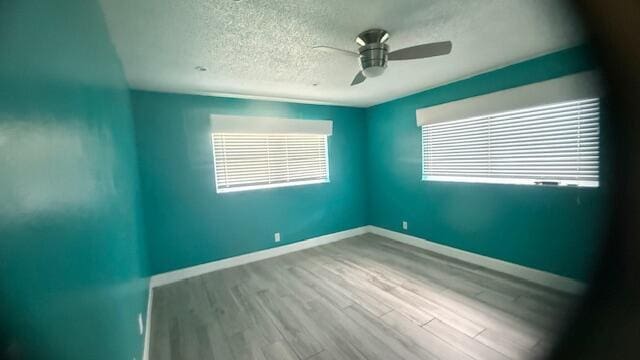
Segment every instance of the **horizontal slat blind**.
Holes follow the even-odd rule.
[[[324,182],[328,181],[327,136],[323,135],[289,134],[251,134],[229,133],[212,133],[214,153],[216,187],[218,192],[225,192]]]
[[[422,126],[423,156],[423,180],[534,184],[538,182],[550,182],[562,185],[598,186],[599,144],[599,99],[587,99],[525,109],[486,116]]]

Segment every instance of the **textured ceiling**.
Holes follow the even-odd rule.
[[[275,98],[322,103],[369,106],[501,66],[581,43],[583,34],[571,11],[558,0],[244,0],[101,0],[112,39],[123,63],[127,78],[132,88],[169,92]],[[391,35],[388,43],[391,50],[426,42],[448,40],[454,42],[451,55],[423,60],[392,62],[383,76],[371,79],[358,86],[350,87],[350,82],[359,68],[357,59],[310,49],[315,45],[325,45],[353,50],[357,49],[354,39],[359,32],[374,27],[386,29]],[[197,72],[195,66],[205,66],[209,71]]]

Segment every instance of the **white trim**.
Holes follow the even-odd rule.
[[[151,316],[153,300],[153,288],[214,271],[245,264],[290,253],[334,242],[367,233],[373,233],[406,244],[431,251],[463,261],[524,279],[534,283],[569,293],[580,294],[585,291],[587,285],[573,279],[507,262],[432,242],[424,239],[371,225],[360,227],[321,236],[274,248],[198,265],[152,276],[149,282],[149,292],[145,328],[143,360],[149,360],[149,352],[151,324]]]
[[[297,119],[241,115],[232,115],[210,114],[211,131],[214,133],[238,133],[261,134],[299,134],[322,135],[328,136],[332,135],[332,126],[333,122],[330,120],[319,120]]]
[[[416,110],[416,120],[417,126],[428,125],[450,121],[477,118],[493,114],[570,101],[600,97],[602,92],[598,73],[594,71],[587,71],[531,84],[498,91],[482,95],[436,105]]]
[[[256,190],[278,188],[283,187],[287,187],[318,184],[329,183],[328,174],[326,179],[318,179],[302,181],[283,182],[277,183],[257,185],[243,186],[224,188],[216,188],[216,193],[230,193],[235,192]]]
[[[367,228],[367,232],[382,236],[399,242],[421,248],[466,262],[524,279],[537,284],[552,288],[557,290],[574,294],[580,294],[584,292],[586,288],[585,284],[576,280],[547,272],[500,260],[436,243],[417,237],[389,230],[375,226],[369,225]]]
[[[152,298],[152,288],[165,285],[218,270],[241,265],[274,257],[338,241],[367,233],[373,233],[403,243],[431,251],[463,261],[527,280],[531,282],[561,291],[577,294],[583,293],[586,288],[585,284],[574,279],[535,269],[497,259],[432,242],[428,240],[371,225],[360,227],[316,237],[290,244],[198,265],[169,272],[153,275],[150,279],[149,303],[147,311],[147,320],[145,336],[148,336]],[[149,341],[145,339],[145,349]]]
[[[326,244],[366,233],[367,226],[360,227],[316,237],[290,244],[220,260],[202,264],[169,272],[153,275],[150,280],[150,287],[152,288],[176,282],[185,279],[218,270],[245,264],[270,258],[301,250]]]
[[[460,176],[431,175],[427,176],[423,176],[422,181],[451,182],[480,183],[510,185],[550,186],[543,183],[538,183],[539,180],[522,178],[490,177]],[[558,183],[550,185],[554,187],[558,186],[563,187],[571,186],[588,187],[599,187],[599,181],[587,180],[557,180],[549,179],[549,181]],[[423,162],[423,168],[424,166],[424,160]]]
[[[150,335],[151,323],[151,310],[153,302],[153,289],[151,285],[151,281],[149,281],[148,297],[148,301],[146,314],[146,318],[144,326],[144,342],[143,353],[142,360],[149,360]]]

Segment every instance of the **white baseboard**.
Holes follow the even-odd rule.
[[[463,261],[527,280],[534,283],[562,291],[577,294],[584,292],[586,285],[576,280],[566,277],[493,258],[432,242],[428,240],[402,233],[381,228],[376,226],[369,225],[317,237],[282,246],[185,268],[152,276],[150,280],[150,297],[149,301],[151,305],[152,290],[153,288],[214,271],[249,263],[337,241],[369,232],[397,241],[431,251]],[[147,318],[149,322],[149,309]]]
[[[150,335],[151,323],[151,310],[153,302],[153,289],[149,281],[148,297],[148,301],[146,314],[146,318],[144,326],[144,338],[143,357],[142,355],[143,360],[149,360]]]
[[[351,237],[371,233],[376,234],[400,242],[493,270],[527,280],[531,282],[565,292],[577,294],[583,293],[586,288],[585,284],[573,279],[511,263],[429,241],[421,238],[370,225],[325,235],[274,248],[207,263],[152,276],[149,282],[149,294],[146,318],[143,360],[149,360],[149,352],[153,288],[214,271],[257,261],[334,242]]]
[[[150,287],[152,288],[168,284],[192,277],[218,270],[245,264],[301,250],[333,242],[347,238],[364,234],[366,232],[367,226],[360,227],[316,237],[290,244],[229,258],[181,269],[152,276],[150,280]]]
[[[531,282],[565,292],[576,294],[580,294],[584,292],[586,288],[585,284],[576,280],[547,272],[500,260],[436,243],[417,237],[389,230],[375,226],[369,225],[367,231],[393,240],[424,249],[480,266],[527,280]]]
[[[153,300],[153,288],[214,271],[249,263],[297,251],[330,243],[351,237],[361,235],[367,232],[367,226],[360,227],[308,239],[291,244],[247,254],[194,266],[152,276],[149,282],[149,290],[144,339],[143,360],[149,360],[150,335],[151,323],[151,312]]]

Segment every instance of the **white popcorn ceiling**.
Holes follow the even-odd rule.
[[[132,88],[166,92],[236,96],[358,106],[370,106],[475,74],[578,44],[583,41],[583,33],[571,10],[560,0],[242,0],[101,0],[111,38],[123,63],[126,76]],[[359,69],[358,59],[310,49],[315,45],[327,45],[356,51],[355,36],[368,28],[382,28],[390,32],[389,46],[392,50],[427,42],[449,40],[453,41],[453,52],[446,56],[421,60],[390,62],[386,72],[380,77],[369,79],[359,86],[351,87],[350,82]],[[209,68],[206,72],[195,71],[197,65]]]

